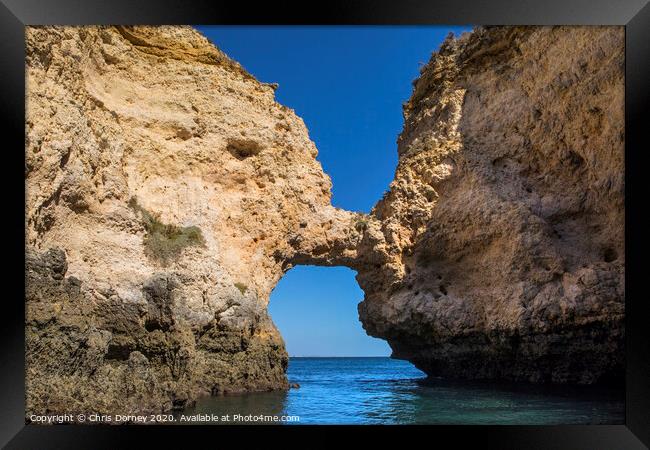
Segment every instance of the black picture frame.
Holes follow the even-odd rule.
[[[2,137],[3,183],[4,224],[7,230],[4,241],[5,286],[12,288],[2,297],[0,334],[0,363],[2,418],[0,422],[0,444],[12,448],[123,448],[144,433],[150,447],[155,439],[171,443],[172,433],[183,435],[182,441],[190,445],[202,438],[213,439],[218,434],[222,443],[225,430],[236,440],[248,441],[253,435],[248,427],[170,426],[56,426],[26,425],[24,417],[25,384],[24,341],[24,175],[25,89],[25,55],[24,26],[30,25],[145,24],[353,24],[376,25],[386,24],[571,25],[624,25],[626,32],[626,81],[625,104],[626,130],[626,412],[625,425],[603,426],[519,426],[345,427],[363,436],[381,437],[389,431],[407,434],[423,432],[432,443],[453,442],[458,447],[471,442],[496,448],[619,449],[645,448],[650,442],[650,359],[649,306],[643,291],[644,267],[643,257],[647,242],[646,232],[643,151],[650,149],[647,113],[650,96],[650,7],[647,0],[612,2],[604,0],[500,0],[488,2],[479,0],[433,1],[405,0],[363,0],[295,3],[281,0],[259,4],[239,2],[151,0],[56,0],[0,0],[0,106],[5,132]],[[276,427],[255,427],[254,436],[265,436]],[[283,427],[285,431],[302,434],[313,427]],[[328,432],[319,442],[323,444],[336,438]]]

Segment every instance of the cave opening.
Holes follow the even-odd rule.
[[[368,336],[360,323],[357,308],[358,303],[363,300],[363,292],[355,279],[356,271],[342,266],[328,267],[300,265],[289,270],[277,284],[270,297],[269,310],[271,317],[283,337],[289,357],[389,357],[391,352],[387,343],[383,340]]]

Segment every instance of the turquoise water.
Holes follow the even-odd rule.
[[[229,415],[230,425],[234,415],[299,416],[299,424],[619,424],[624,422],[624,391],[595,387],[532,386],[525,384],[491,384],[472,382],[454,382],[442,380],[425,380],[425,375],[408,362],[384,358],[291,358],[288,371],[288,380],[301,386],[290,391],[202,398],[196,406],[182,413],[186,415],[198,414]],[[254,423],[250,418],[238,423]]]

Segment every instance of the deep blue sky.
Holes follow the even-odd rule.
[[[402,103],[408,99],[421,65],[427,62],[449,32],[458,34],[472,27],[369,26],[361,27],[197,26],[198,30],[260,81],[280,83],[276,93],[277,101],[293,109],[304,121],[319,151],[318,159],[333,181],[333,205],[350,210],[368,212],[387,188],[393,177],[397,161],[396,140],[402,126]],[[272,294],[269,309],[274,321],[283,334],[290,356],[387,356],[391,350],[384,341],[367,337],[358,320],[357,304],[364,297],[354,278],[355,272],[346,268],[295,267],[285,275]]]

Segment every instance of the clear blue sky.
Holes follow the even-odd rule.
[[[318,159],[333,181],[333,205],[350,210],[368,212],[387,188],[393,177],[397,161],[396,139],[403,125],[402,105],[410,96],[414,79],[418,76],[420,66],[427,61],[449,32],[458,34],[472,27],[403,26],[324,27],[229,26],[196,26],[198,30],[260,81],[280,83],[276,93],[277,101],[293,109],[304,121],[319,151]],[[272,318],[282,333],[291,356],[388,356],[391,350],[384,341],[367,337],[358,319],[357,305],[364,297],[354,278],[356,272],[342,267],[329,268],[304,266],[294,268],[285,275],[272,294],[269,308]]]

